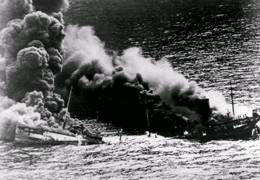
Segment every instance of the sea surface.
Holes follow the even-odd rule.
[[[153,136],[149,138],[145,135],[141,136],[123,136],[121,144],[118,137],[109,137],[105,138],[106,144],[100,145],[80,146],[26,147],[9,144],[0,145],[0,151],[1,155],[0,168],[1,179],[6,180],[26,180],[35,179],[62,180],[66,179],[75,180],[102,179],[133,179],[137,180],[142,179],[189,179],[193,180],[212,179],[259,179],[260,175],[260,148],[259,144],[260,140],[242,141],[214,141],[203,144],[197,142]]]
[[[256,0],[73,0],[71,8],[65,15],[66,22],[70,24],[89,25],[93,26],[98,36],[106,43],[106,47],[121,52],[125,49],[134,46],[141,47],[145,56],[149,56],[158,59],[166,57],[172,64],[174,69],[183,74],[189,79],[195,81],[204,89],[217,91],[225,95],[229,102],[229,96],[230,80],[234,88],[236,105],[244,105],[252,107],[260,107],[260,88],[259,84],[260,68],[260,1]],[[80,147],[76,146],[20,146],[12,144],[0,143],[0,180],[55,179],[59,180],[68,179],[74,180],[97,179],[190,179],[260,179],[260,139],[245,141],[212,141],[205,143],[201,143],[193,141],[162,137],[154,134],[150,138],[145,135],[123,135],[121,143],[117,134],[117,129],[105,124],[97,124],[104,136],[105,144]]]

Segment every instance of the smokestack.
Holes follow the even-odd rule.
[[[197,99],[195,105],[196,103],[196,109],[201,116],[201,120],[202,124],[206,125],[212,113],[212,111],[210,107],[209,100],[210,99]]]

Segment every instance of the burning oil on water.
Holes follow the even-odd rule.
[[[257,2],[246,3],[242,0],[235,3],[203,0],[199,6],[191,0],[190,8],[188,3],[177,1],[144,2],[111,0],[111,2],[90,1],[44,0],[0,0],[0,72],[1,76],[0,101],[0,139],[12,140],[17,123],[35,127],[44,127],[58,130],[78,133],[75,128],[80,124],[101,132],[105,137],[106,144],[86,147],[60,146],[52,147],[17,146],[11,143],[0,144],[0,153],[4,155],[0,162],[0,174],[5,174],[4,179],[27,179],[31,176],[35,179],[76,179],[97,178],[140,179],[141,177],[158,179],[165,178],[187,179],[202,178],[203,173],[205,179],[254,178],[258,177],[257,168],[258,148],[257,141],[214,141],[203,144],[186,140],[167,138],[162,136],[181,136],[187,132],[193,133],[206,124],[212,116],[217,122],[231,117],[232,107],[226,100],[229,81],[235,81],[237,77],[230,74],[232,67],[245,74],[233,73],[241,79],[254,76],[257,60],[251,62],[250,57],[254,55],[254,50],[249,50],[255,43],[245,37],[249,28],[257,30],[257,23],[254,28],[247,16],[258,7]],[[249,106],[241,100],[236,105],[236,116],[251,116],[251,107],[255,105]],[[232,55],[242,59],[244,54],[238,55],[241,48],[247,56],[245,62],[234,64],[227,59]],[[249,81],[234,82],[234,93],[239,93],[238,87]],[[235,28],[243,26],[248,23],[244,33],[235,34]],[[254,64],[252,69],[240,69],[246,62]],[[153,132],[150,139],[142,134],[146,131]],[[119,133],[122,138],[120,144],[118,134],[121,127],[124,131]],[[252,91],[243,89],[242,95]],[[251,32],[252,36],[258,37],[256,32]],[[67,102],[71,90],[71,102]],[[235,166],[236,162],[245,166]],[[201,26],[201,33],[196,26]],[[241,47],[239,43],[249,48]],[[240,38],[240,42],[234,41]],[[237,172],[235,168],[242,170]],[[133,34],[129,33],[132,28]],[[223,43],[227,46],[225,50]]]

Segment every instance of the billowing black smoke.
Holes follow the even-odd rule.
[[[126,50],[121,54],[106,51],[102,42],[94,34],[92,28],[88,27],[68,26],[66,31],[67,35],[64,42],[65,52],[65,62],[63,66],[63,71],[56,78],[57,90],[67,97],[69,87],[73,87],[74,97],[72,103],[71,110],[76,114],[80,116],[85,116],[89,118],[95,118],[118,125],[131,130],[147,130],[147,128],[158,132],[174,134],[180,134],[195,122],[202,123],[208,119],[211,113],[208,100],[206,99],[205,92],[194,82],[190,82],[182,75],[174,71],[169,63],[166,59],[156,61],[150,58],[143,57],[139,48],[131,48]]]
[[[13,99],[20,100],[24,97],[25,93],[35,90],[44,92],[44,94],[54,90],[54,74],[61,71],[62,58],[61,45],[62,40],[64,37],[63,26],[61,22],[57,19],[41,12],[34,12],[25,16],[23,20],[11,22],[8,26],[1,31],[1,44],[3,55],[6,59],[7,70],[6,77],[8,95]]]
[[[70,122],[75,121],[69,117],[64,108],[64,100],[58,95],[54,93],[54,76],[61,71],[63,60],[63,56],[62,42],[65,36],[63,16],[61,12],[68,7],[68,1],[52,0],[53,1],[29,0],[3,0],[0,6],[1,17],[0,15],[1,24],[0,35],[1,85],[1,99],[8,99],[1,104],[0,115],[2,128],[9,124],[13,124],[17,123],[26,124],[30,126],[42,126],[54,128],[61,128],[64,121],[69,118]],[[6,95],[13,100],[9,100],[7,97],[2,97]],[[0,136],[6,134],[1,131]]]

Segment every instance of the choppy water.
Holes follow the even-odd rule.
[[[123,137],[123,142],[119,144],[119,138],[113,137],[106,137],[107,144],[82,147],[72,146],[36,147],[16,147],[10,144],[0,145],[0,151],[1,155],[0,168],[1,179],[54,179],[58,180],[69,179],[146,179],[241,179],[259,179],[260,175],[259,169],[260,167],[260,151],[259,140],[253,141],[216,141],[203,144],[182,140],[161,137],[133,136]]]
[[[121,51],[130,46],[142,46],[144,54],[159,58],[166,56],[172,62],[174,69],[182,73],[191,80],[195,80],[201,86],[207,89],[220,91],[228,98],[228,85],[231,78],[235,87],[236,103],[259,107],[260,103],[259,94],[259,76],[260,12],[260,1],[256,0],[113,0],[73,0],[71,9],[66,15],[67,22],[82,25],[93,25],[101,39],[105,41],[107,47]],[[0,179],[101,179],[219,179],[260,179],[260,140],[242,141],[214,141],[203,144],[196,142],[161,137],[133,136],[124,136],[121,144],[113,128],[107,127],[104,131],[106,144],[83,147],[69,146],[39,147],[29,147],[15,146],[11,144],[0,144]]]

